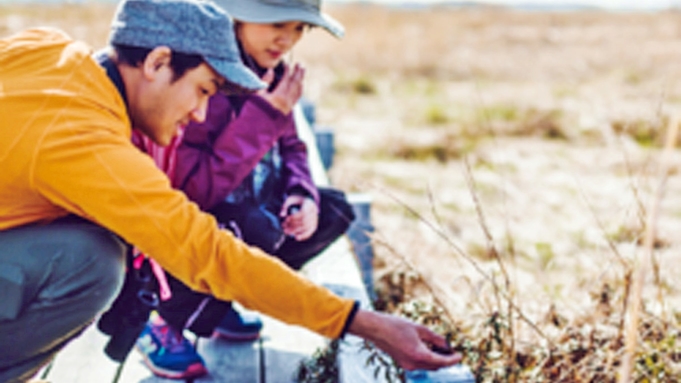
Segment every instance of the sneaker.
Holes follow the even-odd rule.
[[[208,374],[203,361],[196,351],[194,347],[183,335],[166,324],[159,324],[148,322],[136,342],[137,349],[143,354],[144,362],[151,371],[157,376],[170,379],[182,379],[193,378]]]
[[[259,338],[263,325],[258,315],[251,313],[245,313],[241,314],[231,307],[219,325],[215,329],[215,334],[224,339],[234,341],[251,341]]]

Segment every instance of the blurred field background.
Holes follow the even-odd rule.
[[[669,122],[681,113],[681,12],[521,11],[496,7],[403,9],[365,4],[331,5],[325,9],[345,25],[348,35],[339,41],[320,30],[311,30],[288,60],[302,62],[307,67],[305,95],[317,105],[317,124],[334,128],[337,149],[330,175],[334,184],[344,190],[371,193],[376,276],[381,309],[397,311],[454,333],[454,340],[482,381],[615,382],[624,351],[625,315],[636,268],[645,267],[641,323],[635,360],[635,381],[681,381],[678,322],[681,292],[676,282],[681,270],[681,183],[677,176],[681,156],[674,150],[659,214],[651,221],[657,225],[652,262],[647,258],[643,235],[661,177],[661,148]],[[31,26],[55,26],[100,48],[105,43],[114,4],[0,5],[0,37]]]

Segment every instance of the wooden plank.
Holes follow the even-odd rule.
[[[351,335],[346,335],[342,342],[340,342],[337,362],[340,376],[338,380],[342,383],[382,383],[387,381],[383,375],[375,376],[375,366],[367,366],[367,362],[372,353],[364,347],[364,340],[358,337]],[[359,301],[362,308],[367,309],[371,309],[371,305],[367,293],[363,287],[340,285],[328,286],[333,291],[342,296],[352,298]]]
[[[263,317],[264,323],[262,342],[263,348],[263,360],[265,367],[265,376],[261,383],[289,383],[294,382],[294,374],[298,367],[301,361],[307,358],[316,350],[326,346],[327,340],[323,337],[301,327],[288,325],[274,319],[267,317]]]
[[[294,381],[294,374],[302,361],[309,358],[314,352],[327,346],[330,340],[303,328],[289,325],[268,317],[264,317],[265,326],[263,332],[264,361],[266,368],[265,383],[289,383]],[[341,237],[324,252],[307,264],[301,272],[308,278],[314,282],[327,287],[339,295],[359,299],[364,305],[368,305],[368,299],[364,290],[347,238]]]
[[[192,381],[198,383],[239,382],[259,382],[258,373],[260,365],[259,356],[259,347],[257,342],[230,342],[215,338],[200,338],[196,341],[198,353],[204,358],[209,374],[195,379]],[[119,378],[119,382],[124,383],[140,382],[147,383],[175,383],[179,381],[157,377],[144,364],[142,356],[137,350],[133,350],[127,360]],[[195,339],[190,333],[186,332],[187,339]]]
[[[312,280],[325,286],[338,295],[359,301],[361,307],[365,309],[372,309],[371,303],[363,283],[356,258],[352,250],[350,242],[347,237],[342,237],[324,252],[320,257],[309,264],[305,270]],[[365,365],[371,353],[363,347],[364,341],[359,337],[347,335],[339,345],[339,351],[337,361],[340,375],[339,381],[343,383],[381,383],[386,382],[385,377],[374,377],[374,367]]]
[[[211,338],[202,338],[198,344],[198,350],[200,354],[205,360],[209,375],[196,380],[194,382],[252,382],[256,383],[259,382],[260,361],[259,353],[260,347],[259,342],[231,342],[215,337]]]
[[[346,236],[342,236],[329,246],[323,253],[309,261],[302,270],[302,273],[312,281],[318,284],[338,285],[359,288],[363,288],[363,283],[358,268],[356,259],[349,240]]]
[[[179,381],[175,380],[165,379],[157,377],[144,365],[142,355],[135,349],[133,349],[128,356],[121,371],[118,382],[123,383],[135,383],[139,382],[150,383],[176,383]]]
[[[123,383],[135,383],[139,382],[150,383],[176,383],[179,381],[156,377],[146,366],[143,362],[143,359],[139,351],[135,348],[133,348],[127,358],[121,371],[118,382]]]
[[[324,168],[319,151],[317,150],[317,146],[313,128],[309,124],[303,113],[300,103],[297,103],[293,110],[297,133],[300,139],[306,144],[308,151],[308,161],[312,178],[315,184],[319,186],[329,186],[329,179]]]
[[[72,383],[113,382],[118,368],[119,364],[110,359],[105,355],[103,350],[109,338],[102,334],[93,324],[84,331],[82,335],[72,341],[57,355],[50,368],[46,377],[51,383]]]

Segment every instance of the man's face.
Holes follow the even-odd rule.
[[[168,60],[161,59],[154,62],[148,67],[146,62],[144,66],[145,79],[138,87],[138,93],[135,99],[135,105],[130,105],[131,116],[133,127],[139,130],[160,145],[165,146],[169,144],[173,138],[191,122],[204,122],[209,98],[218,91],[220,85],[223,80],[209,65],[203,63],[196,67],[188,70],[179,78],[173,80],[173,73]]]

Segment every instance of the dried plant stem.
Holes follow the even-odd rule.
[[[645,205],[640,195],[639,189],[636,185],[634,181],[634,173],[632,164],[627,152],[624,147],[622,140],[622,138],[618,136],[617,142],[619,145],[623,154],[626,172],[630,181],[629,185],[636,202],[638,208],[637,211],[637,216],[639,223],[643,228],[645,224],[646,212]]]
[[[579,192],[581,198],[584,202],[591,215],[607,243],[611,251],[615,255],[616,259],[625,270],[628,270],[630,267],[629,263],[621,254],[617,248],[613,240],[607,235],[607,231],[603,223],[599,218],[590,202],[588,200],[586,194],[581,186],[581,183],[577,182],[578,186]],[[638,200],[638,197],[635,198]]]
[[[641,299],[647,262],[653,262],[653,255],[656,233],[656,224],[668,174],[670,158],[677,139],[679,120],[675,115],[669,123],[660,169],[659,185],[653,197],[652,203],[647,216],[644,239],[644,253],[636,259],[633,270],[633,283],[627,315],[628,319],[625,335],[625,352],[621,369],[619,383],[630,383],[636,347],[638,342],[638,323],[641,307]]]
[[[491,283],[502,298],[508,301],[514,312],[542,338],[553,348],[555,343],[548,337],[544,333],[513,301],[508,294],[499,288],[497,283],[494,278],[486,273],[482,268],[472,257],[465,253],[461,247],[454,242],[442,229],[436,226],[417,211],[388,191],[382,189],[382,192],[392,199],[420,221],[430,228],[435,233],[449,246],[459,255],[469,262],[480,275],[486,280]]]
[[[508,304],[507,311],[509,314],[513,311],[512,308],[514,295],[514,291],[508,272],[502,259],[495,245],[495,242],[487,224],[483,210],[478,197],[478,192],[468,159],[468,157],[464,157],[466,180],[469,190],[474,202],[481,228],[487,241],[487,245],[489,250],[493,255],[499,266],[503,276],[506,289],[508,296],[507,302]],[[508,319],[509,323],[510,339],[510,350],[512,358],[515,359],[515,341],[513,315],[509,315]],[[498,290],[495,284],[495,293],[498,297]],[[498,302],[499,307],[502,304]]]
[[[421,282],[426,289],[431,295],[435,303],[443,310],[446,317],[453,323],[455,323],[455,318],[444,303],[439,297],[440,295],[432,284],[424,279],[422,279]],[[400,253],[387,241],[377,241],[390,250],[392,254],[396,255],[404,265],[406,265],[408,269],[416,273],[420,276],[424,275],[412,262],[407,259],[407,257]],[[445,290],[439,287],[436,289],[443,292]],[[374,239],[372,237],[372,242]]]

